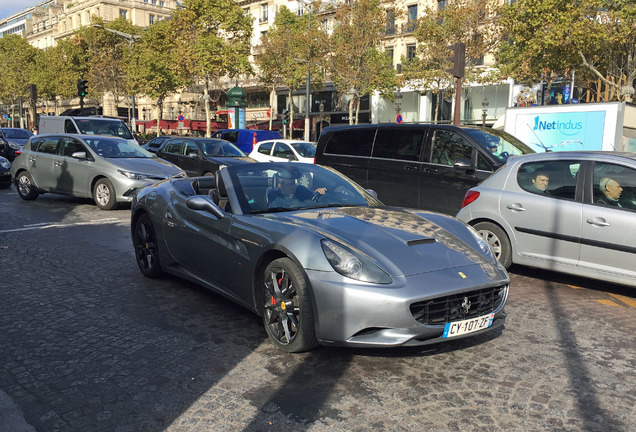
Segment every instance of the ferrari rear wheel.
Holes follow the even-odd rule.
[[[315,326],[312,307],[307,285],[301,270],[288,258],[280,258],[269,264],[264,274],[263,313],[264,326],[268,335],[276,346],[287,352],[303,352],[315,348],[318,344],[315,332]]]
[[[133,241],[137,263],[141,271],[146,277],[153,278],[157,278],[163,275],[163,271],[160,265],[159,254],[157,242],[157,237],[149,215],[144,213],[137,220],[135,225]]]
[[[507,269],[512,265],[512,249],[510,241],[504,230],[494,223],[488,222],[480,222],[474,225],[475,230],[479,233],[482,238],[487,242],[498,261]]]

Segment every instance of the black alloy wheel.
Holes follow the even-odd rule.
[[[264,273],[263,318],[265,328],[270,338],[276,346],[287,352],[301,352],[310,350],[318,346],[315,330],[312,307],[307,285],[300,269],[289,258],[280,258],[269,264]]]
[[[144,213],[136,221],[133,237],[133,241],[137,263],[141,271],[146,277],[153,278],[157,278],[163,275],[163,271],[160,265],[159,254],[156,234],[149,215]]]

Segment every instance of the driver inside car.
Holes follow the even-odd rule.
[[[313,192],[306,187],[297,183],[297,179],[291,172],[278,172],[278,187],[268,191],[268,195],[267,198],[269,203],[268,208],[283,207],[288,207],[296,205],[305,201],[315,199],[315,197],[326,194],[327,188],[318,188]]]

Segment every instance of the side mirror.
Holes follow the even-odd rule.
[[[188,152],[187,156],[195,158],[199,155],[197,151],[192,151]]]
[[[188,198],[186,202],[186,206],[191,209],[196,210],[201,210],[206,211],[210,213],[218,219],[222,219],[224,217],[224,213],[213,201],[209,196],[199,195]]]
[[[87,159],[87,153],[84,151],[79,151],[81,152],[76,152],[72,153],[71,157],[77,159]]]
[[[472,165],[471,161],[468,159],[459,159],[455,161],[454,166],[455,169],[465,170],[467,175],[468,174],[472,174],[476,171]]]

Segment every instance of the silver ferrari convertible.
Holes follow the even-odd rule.
[[[333,170],[313,164],[274,162],[223,167],[214,177],[173,179],[146,186],[137,191],[132,204],[131,232],[138,265],[145,276],[156,278],[167,272],[200,284],[227,297],[261,316],[267,333],[276,346],[288,352],[308,351],[318,345],[370,347],[416,346],[479,334],[502,326],[505,319],[504,306],[508,296],[509,278],[484,241],[472,228],[451,217],[426,211],[384,206],[373,194]]]

